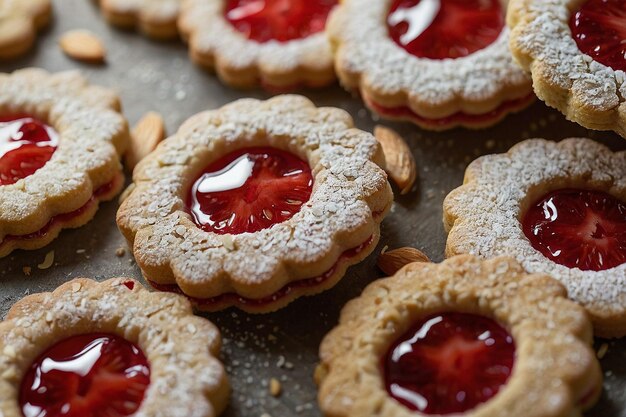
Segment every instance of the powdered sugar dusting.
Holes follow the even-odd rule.
[[[291,281],[320,275],[332,267],[343,251],[359,246],[371,236],[378,234],[378,225],[391,203],[392,195],[385,172],[377,165],[384,161],[380,147],[372,135],[353,128],[352,118],[342,110],[316,107],[308,100],[299,96],[280,96],[264,102],[250,99],[239,100],[216,111],[202,112],[185,122],[177,134],[163,142],[156,151],[139,164],[134,175],[136,188],[122,206],[118,215],[118,224],[125,235],[134,245],[134,254],[143,271],[150,279],[160,283],[176,283],[185,291],[196,297],[209,297],[233,291],[245,296],[257,298],[270,295]],[[224,236],[207,232],[195,226],[186,209],[184,200],[190,183],[207,164],[233,150],[245,147],[269,145],[289,151],[308,161],[314,176],[314,188],[310,199],[291,219],[258,232]]]
[[[555,189],[571,187],[595,188],[603,190],[626,200],[626,152],[613,153],[606,147],[591,140],[578,138],[556,143],[538,139],[526,141],[512,148],[509,153],[482,157],[472,163],[466,171],[466,184],[449,194],[444,203],[446,226],[451,229],[447,244],[447,254],[471,253],[486,258],[499,255],[512,255],[529,271],[547,273],[558,279],[567,287],[570,297],[585,306],[592,316],[594,321],[610,327],[610,320],[626,317],[626,264],[604,271],[583,271],[566,267],[549,260],[533,247],[525,236],[519,220],[528,204],[545,193]]]
[[[80,279],[65,284],[54,292],[27,297],[14,306],[5,322],[0,325],[0,363],[4,372],[0,376],[0,412],[7,416],[20,415],[17,398],[19,386],[19,376],[46,347],[73,334],[105,332],[115,333],[138,345],[147,356],[151,369],[151,382],[139,410],[134,414],[138,417],[204,417],[217,415],[225,406],[229,390],[224,370],[216,358],[220,347],[220,333],[209,321],[193,316],[189,303],[183,297],[146,291],[138,282],[129,279],[117,278],[99,284],[92,280]],[[127,282],[135,283],[132,290],[125,286]],[[17,352],[13,356],[5,352]]]
[[[482,102],[481,111],[487,112],[497,107],[504,101],[525,96],[531,92],[530,79],[513,61],[508,48],[509,31],[505,28],[498,39],[487,47],[463,58],[436,60],[415,57],[394,43],[388,33],[385,21],[392,0],[345,0],[333,13],[328,25],[329,36],[337,47],[337,67],[343,83],[350,88],[358,88],[375,97],[386,97],[394,106],[407,105],[417,114],[427,117],[442,117],[464,110],[476,113],[476,102]],[[400,94],[401,98],[392,96]]]
[[[516,1],[511,7],[514,12],[509,14],[508,20],[512,29],[511,46],[514,55],[523,67],[532,72],[533,78],[537,80],[535,88],[538,95],[550,105],[556,107],[573,120],[593,129],[613,129],[624,136],[626,131],[626,93],[626,78],[623,70],[616,71],[602,64],[580,51],[573,37],[569,26],[570,10],[574,10],[580,2],[575,0],[558,0],[552,1],[533,0],[529,1]],[[542,86],[549,86],[549,90],[544,92]],[[608,113],[599,117],[597,112]]]
[[[591,326],[583,309],[567,299],[562,285],[545,275],[528,275],[514,259],[502,257],[484,261],[468,255],[449,259],[440,264],[418,262],[407,265],[392,277],[376,281],[368,286],[359,297],[349,302],[342,311],[339,325],[326,336],[320,347],[321,364],[317,374],[320,378],[319,403],[323,414],[341,417],[369,415],[409,417],[417,415],[387,394],[380,359],[398,337],[415,324],[415,320],[440,311],[474,313],[493,318],[506,327],[514,338],[517,347],[515,369],[510,378],[497,395],[466,415],[487,416],[503,415],[516,416],[556,416],[579,413],[583,401],[594,401],[601,388],[601,372],[589,344],[591,340]],[[533,400],[533,407],[529,411],[528,400]]]
[[[261,43],[248,39],[231,25],[223,16],[224,1],[220,0],[182,0],[181,13],[179,27],[184,36],[189,39],[192,55],[203,55],[203,63],[211,61],[218,70],[235,74],[252,69],[259,72],[262,79],[288,73],[290,78],[301,78],[303,82],[310,75],[306,72],[332,72],[333,60],[330,45],[324,33],[320,32],[302,39],[297,39],[286,42],[272,41]],[[294,72],[301,69],[300,75]]]
[[[118,156],[125,150],[128,135],[126,121],[117,111],[119,104],[116,94],[100,87],[89,86],[84,78],[77,72],[66,72],[51,74],[39,69],[23,69],[10,74],[0,74],[0,112],[7,114],[31,114],[47,122],[59,132],[60,140],[59,147],[47,164],[33,174],[12,184],[0,186],[0,240],[10,234],[22,235],[39,230],[55,215],[70,212],[83,206],[92,196],[95,189],[112,181],[122,171]]]

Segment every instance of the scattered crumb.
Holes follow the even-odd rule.
[[[48,252],[45,257],[43,262],[39,264],[38,263],[38,268],[42,270],[50,268],[53,265],[55,253],[53,249],[52,251]]]
[[[384,254],[388,249],[389,247],[390,246],[386,245],[382,248],[381,253],[382,254]]]
[[[83,254],[87,251],[84,249],[77,249],[76,252],[78,254]]]
[[[600,347],[597,352],[597,357],[598,359],[602,359],[606,354],[608,350],[608,346],[609,347],[607,343],[602,343]]]
[[[267,413],[262,413],[260,417],[272,417],[271,415]]]
[[[270,378],[269,390],[270,394],[274,397],[278,397],[281,393],[282,391],[282,387],[280,381],[274,378]]]
[[[115,255],[118,257],[122,257],[124,256],[126,252],[125,248],[121,247],[120,247],[115,251]]]
[[[24,266],[22,269],[22,270],[25,276],[30,276],[32,269],[30,266]]]

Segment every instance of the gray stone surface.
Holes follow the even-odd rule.
[[[352,268],[337,287],[319,296],[300,300],[272,315],[256,316],[233,310],[207,316],[221,328],[225,342],[222,357],[230,375],[234,391],[226,417],[259,417],[266,413],[273,417],[320,416],[316,403],[316,389],[312,376],[317,359],[318,346],[325,333],[335,325],[341,307],[350,299],[358,295],[366,285],[382,275],[375,266],[376,255],[382,247],[416,246],[438,262],[443,258],[445,235],[442,224],[442,200],[449,191],[461,184],[464,170],[469,162],[479,155],[504,151],[521,139],[531,137],[559,138],[590,135],[616,149],[626,149],[626,142],[611,133],[592,133],[564,119],[560,114],[537,103],[522,113],[512,116],[493,128],[477,132],[458,130],[440,134],[423,131],[407,124],[388,124],[404,135],[413,150],[419,169],[418,184],[413,192],[397,199],[392,212],[383,224],[380,248],[361,264]],[[85,0],[55,0],[55,19],[51,28],[40,37],[37,49],[21,60],[0,64],[0,71],[6,72],[29,66],[38,66],[53,71],[80,68],[92,82],[118,89],[122,97],[126,116],[133,125],[146,111],[155,110],[164,115],[170,133],[188,117],[202,110],[216,108],[235,99],[248,96],[263,98],[266,94],[260,91],[238,91],[222,86],[216,78],[188,62],[185,47],[177,42],[155,43],[135,34],[109,28],[102,20],[92,2]],[[114,222],[117,205],[115,201],[103,205],[92,222],[77,230],[66,231],[49,247],[33,252],[19,251],[0,261],[0,311],[3,315],[11,304],[26,294],[49,290],[74,277],[85,276],[103,279],[120,275],[140,278],[140,273],[128,251],[122,258],[115,255],[116,250],[126,245]],[[626,365],[625,342],[611,342],[602,363],[605,373],[605,391],[599,405],[586,415],[595,417],[626,416]],[[106,66],[90,66],[68,60],[56,45],[58,37],[68,29],[89,28],[104,40],[109,52]],[[349,111],[360,128],[371,131],[376,122],[358,100],[335,86],[324,90],[303,92],[319,105],[333,105]],[[282,381],[283,395],[277,399],[269,395],[267,385],[272,376]],[[36,268],[50,250],[55,250],[54,266],[44,271]],[[32,267],[32,274],[26,277],[21,270],[26,266]],[[605,342],[597,341],[596,348]]]

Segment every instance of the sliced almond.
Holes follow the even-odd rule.
[[[75,60],[97,63],[104,62],[106,55],[106,50],[101,40],[96,35],[89,31],[85,30],[73,30],[65,33],[59,40],[59,44],[64,53]]]
[[[417,249],[409,247],[404,247],[381,253],[378,259],[377,264],[382,271],[389,276],[393,275],[404,266],[410,263],[419,262],[430,262],[429,258],[422,252]]]
[[[131,135],[131,145],[125,157],[126,168],[132,171],[139,161],[152,152],[165,137],[165,126],[162,116],[156,112],[148,112],[139,120],[132,130]]]
[[[52,251],[48,252],[45,257],[42,263],[41,263],[37,265],[39,269],[44,270],[49,268],[53,265],[55,253],[53,249]]]
[[[416,162],[411,151],[405,141],[398,133],[391,129],[378,125],[374,128],[374,135],[381,145],[386,158],[386,171],[401,190],[402,195],[407,194],[411,189],[416,180],[417,174]]]

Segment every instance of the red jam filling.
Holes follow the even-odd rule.
[[[227,21],[235,28],[249,39],[262,43],[273,40],[283,42],[304,38],[324,30],[327,18],[330,12],[339,0],[227,0],[224,11]]]
[[[459,58],[467,56],[490,45],[497,40],[505,24],[501,1],[497,0],[393,0],[387,20],[389,35],[397,44],[411,54],[417,57],[434,59]]]
[[[13,115],[11,116],[0,116],[0,186],[12,184],[33,174],[50,160],[58,145],[59,135],[52,127],[37,119],[26,115]]]
[[[158,284],[149,280],[148,281],[154,288],[161,291],[172,292],[184,295],[197,306],[203,307],[219,306],[224,304],[242,306],[263,308],[276,302],[288,296],[294,291],[298,289],[314,288],[320,286],[334,275],[341,262],[348,260],[357,256],[370,246],[374,240],[373,235],[362,244],[354,248],[344,251],[336,263],[327,271],[323,274],[316,277],[295,281],[286,285],[272,295],[263,298],[255,299],[247,298],[234,293],[227,293],[214,297],[202,299],[186,296],[177,284]]]
[[[24,417],[119,417],[132,415],[139,409],[150,381],[150,368],[146,357],[138,347],[123,338],[109,334],[87,334],[68,338],[54,345],[37,358],[28,370],[21,384],[19,403]]]
[[[443,313],[428,317],[418,322],[392,345],[382,361],[386,388],[390,396],[411,410],[430,415],[442,415],[465,412],[494,397],[507,381],[511,373],[515,358],[515,346],[512,336],[501,326],[491,319],[473,314],[459,313]]]
[[[503,102],[500,106],[493,110],[482,114],[469,114],[462,112],[458,112],[448,116],[436,119],[431,119],[418,115],[409,106],[389,107],[385,107],[372,101],[368,97],[364,97],[368,105],[376,112],[383,116],[394,118],[408,119],[418,124],[436,127],[445,127],[459,124],[470,125],[478,125],[492,121],[497,120],[507,114],[524,108],[535,100],[535,95],[532,93],[527,96],[521,98]]]
[[[580,51],[590,56],[596,61],[610,67],[615,70],[621,70],[626,71],[626,0],[588,0],[582,4],[578,12],[572,15],[570,22],[571,31]]]
[[[209,165],[192,186],[188,200],[188,206],[196,224],[205,231],[221,234],[230,234],[253,233],[289,219],[300,210],[302,205],[308,201],[312,191],[313,179],[311,170],[308,164],[294,155],[279,149],[268,147],[258,147],[238,150],[230,153]]]
[[[562,189],[548,193],[532,205],[522,220],[523,230],[533,247],[549,259],[566,267],[584,270],[601,271],[616,267],[626,262],[626,203],[607,193],[599,191],[572,189]]]

